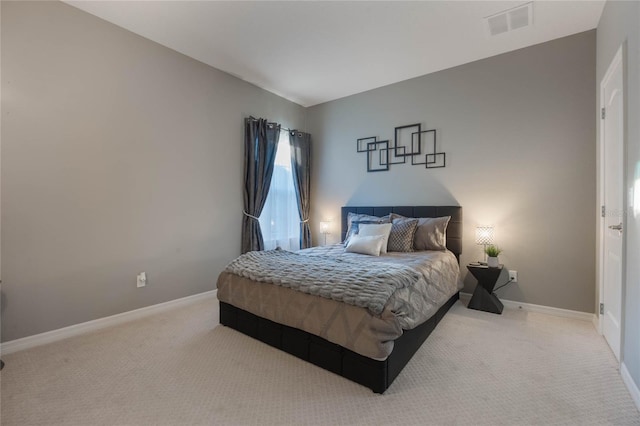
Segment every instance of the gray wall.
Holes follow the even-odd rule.
[[[313,223],[333,218],[332,242],[339,238],[339,211],[341,205],[381,205],[458,204],[464,207],[464,232],[462,265],[480,258],[483,254],[474,241],[475,225],[494,224],[497,241],[504,251],[500,261],[519,272],[519,282],[499,291],[500,298],[594,313],[595,293],[596,159],[595,30],[579,34],[406,81],[309,108],[307,114],[307,128],[314,137],[313,202]],[[393,139],[394,127],[418,122],[438,130],[440,147],[447,153],[447,168],[428,170],[417,166],[396,165],[388,172],[366,173],[366,155],[354,151],[356,138],[375,135],[382,139]],[[471,292],[476,282],[465,272],[465,291]],[[393,66],[383,63],[371,66]]]
[[[292,127],[303,127],[305,111],[302,107],[60,2],[1,2],[2,98],[2,239],[1,244],[3,267],[2,341],[14,339],[214,289],[216,277],[225,264],[240,253],[243,117],[250,115],[266,117]],[[148,286],[136,289],[135,275],[142,270],[148,273]]]
[[[500,259],[519,274],[520,282],[499,292],[502,298],[590,312],[594,309],[595,145],[595,32],[584,33],[363,93],[306,110],[300,106],[59,2],[2,2],[2,159],[2,342],[212,289],[219,270],[240,251],[242,118],[248,115],[264,116],[290,127],[307,128],[314,137],[313,223],[332,217],[335,225],[329,241],[338,239],[339,207],[346,204],[460,204],[465,208],[464,264],[482,256],[472,237],[477,223],[495,225],[498,242],[506,250]],[[390,172],[367,174],[364,155],[355,153],[355,138],[372,135],[392,139],[394,126],[416,122],[439,130],[441,148],[447,152],[448,166],[440,171],[397,165]],[[135,274],[145,270],[150,284],[140,290],[135,287]],[[465,276],[466,291],[471,291],[475,281]]]
[[[639,70],[640,54],[639,26],[640,20],[640,2],[607,1],[597,29],[597,83],[598,87],[619,47],[624,44],[625,58],[625,99],[626,121],[625,137],[626,157],[626,177],[625,188],[632,192],[637,184],[635,180],[640,179],[640,126],[638,120],[640,116],[640,74]],[[626,217],[626,277],[623,294],[624,301],[623,306],[624,311],[623,346],[622,360],[636,384],[640,386],[640,304],[640,264],[637,260],[640,256],[640,217],[634,213],[633,205],[630,205]],[[640,200],[628,199],[630,203],[640,206]]]

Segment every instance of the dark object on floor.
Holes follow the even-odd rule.
[[[4,367],[4,363],[1,359],[0,361],[0,369],[1,371]]]
[[[498,268],[489,267],[482,265],[467,265],[468,269],[471,273],[478,281],[472,297],[468,305],[468,308],[497,314],[501,314],[503,310],[503,305],[493,292],[494,288],[503,268],[501,264]]]
[[[286,352],[369,388],[376,393],[383,393],[392,383],[449,309],[460,298],[457,292],[426,322],[411,330],[406,330],[401,337],[395,340],[393,352],[386,360],[381,361],[370,359],[310,333],[265,319],[220,301],[220,323]]]

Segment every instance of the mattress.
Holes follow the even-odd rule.
[[[316,295],[302,293],[293,289],[251,279],[224,271],[218,278],[218,296],[219,300],[269,320],[311,333],[369,358],[383,360],[392,352],[394,340],[401,336],[404,330],[409,330],[429,319],[451,296],[460,290],[459,267],[455,255],[448,251],[426,251],[407,253],[390,253],[377,257],[345,252],[342,243],[331,246],[317,247],[296,252],[302,256],[320,256],[349,259],[350,262],[399,264],[408,266],[417,272],[418,279],[411,285],[397,290],[392,294],[381,313],[375,315],[367,309]]]

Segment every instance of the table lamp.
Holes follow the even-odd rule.
[[[326,245],[326,243],[327,235],[331,233],[329,232],[330,222],[326,221],[325,221],[321,221],[320,224],[320,233],[324,235],[324,245]]]
[[[493,244],[494,238],[494,230],[492,226],[477,226],[476,229],[476,244],[485,246],[483,248],[484,258],[484,262],[480,263],[486,263],[487,257],[485,250],[486,250],[487,245]]]

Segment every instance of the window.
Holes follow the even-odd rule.
[[[279,138],[272,181],[265,205],[259,219],[266,251],[277,247],[291,251],[300,250],[300,221],[291,166],[291,153],[288,132],[282,131]]]

